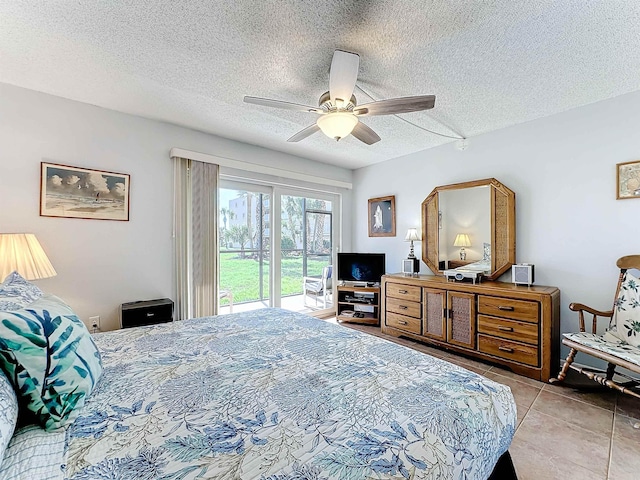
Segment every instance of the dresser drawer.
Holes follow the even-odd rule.
[[[389,312],[386,312],[386,325],[391,327],[417,334],[421,334],[421,320],[416,318],[409,317]]]
[[[421,303],[411,301],[402,299],[388,298],[386,300],[386,310],[392,312],[417,318],[421,318]]]
[[[539,305],[538,302],[519,300],[482,295],[478,295],[478,313],[495,316],[506,317],[511,319],[520,320],[528,322],[538,322]]]
[[[532,323],[524,322],[483,315],[478,315],[478,324],[477,328],[478,332],[494,336],[531,344],[538,345],[538,324]]]
[[[415,286],[404,285],[390,282],[386,284],[386,293],[387,297],[392,297],[400,299],[404,299],[416,302],[421,302],[421,287]]]
[[[478,334],[478,351],[506,359],[533,366],[538,366],[538,348],[534,346],[524,344],[481,334]]]

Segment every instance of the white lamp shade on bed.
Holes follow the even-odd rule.
[[[52,277],[58,275],[34,234],[21,233],[19,234],[0,234],[0,282],[15,270],[24,278],[28,280],[34,280]]]

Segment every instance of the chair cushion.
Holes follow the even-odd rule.
[[[84,405],[86,397],[90,394],[102,372],[101,359],[97,348],[84,324],[64,302],[52,295],[44,295],[24,309],[0,313],[0,366],[12,382],[21,402],[48,432],[66,427],[77,417],[79,409]]]
[[[615,334],[619,338],[627,343],[636,347],[640,347],[640,280],[627,271],[623,279],[618,296],[615,302],[615,310],[610,331]]]
[[[24,279],[21,275],[14,271],[6,277],[6,278],[0,285],[0,311],[18,310],[28,305],[39,298],[44,294],[37,286]]]
[[[323,289],[323,285],[321,280],[319,279],[315,279],[305,278],[304,284],[304,288],[305,292],[312,293],[317,293],[315,294],[321,293]]]
[[[577,333],[563,333],[564,337],[577,343],[620,358],[634,364],[640,366],[640,349],[608,333],[601,335],[583,332]]]

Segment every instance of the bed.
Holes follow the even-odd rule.
[[[478,272],[487,275],[491,273],[491,264],[490,259],[486,260],[482,260],[476,261],[460,267],[453,270],[465,271],[469,271]]]
[[[491,244],[484,242],[483,245],[483,255],[482,259],[472,262],[460,267],[454,269],[454,270],[472,272],[481,273],[479,274],[487,275],[491,274],[492,269],[491,262]]]
[[[102,358],[102,375],[71,425],[64,430],[47,432],[34,425],[20,427],[11,439],[0,468],[0,479],[26,478],[83,480],[106,479],[262,479],[269,480],[399,478],[444,479],[488,479],[499,461],[511,469],[507,451],[516,429],[516,406],[509,388],[455,365],[371,335],[279,308],[246,312],[102,333],[93,337]]]

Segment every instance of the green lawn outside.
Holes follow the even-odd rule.
[[[259,261],[251,258],[240,258],[240,253],[220,253],[220,289],[232,291],[234,303],[260,300],[259,287]],[[282,296],[302,294],[303,264],[302,256],[282,257],[282,275],[281,286]],[[326,257],[320,259],[309,257],[307,261],[308,276],[321,276],[322,268],[327,265],[330,260]],[[263,298],[269,298],[269,262],[265,261],[263,265]],[[222,299],[220,305],[228,305],[228,299]]]

